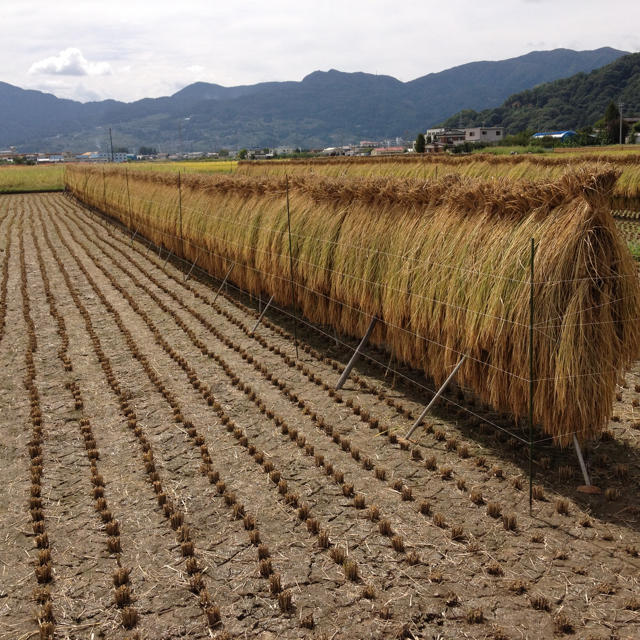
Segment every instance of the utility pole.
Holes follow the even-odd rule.
[[[620,144],[623,145],[623,139],[622,135],[623,127],[623,120],[622,111],[624,104],[625,103],[620,102],[619,105],[619,124],[620,122],[619,131],[620,131],[619,136]]]
[[[112,130],[110,127],[109,129],[110,145],[111,159],[111,163],[115,162],[114,161],[113,141],[112,136]]]

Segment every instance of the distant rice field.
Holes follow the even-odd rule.
[[[61,165],[31,166],[22,165],[18,166],[6,166],[0,167],[0,193],[8,193],[26,191],[30,192],[43,191],[64,190],[63,172],[65,168]]]
[[[64,191],[64,165],[29,166],[25,165],[18,166],[0,166],[0,193],[32,192],[45,191]],[[143,162],[126,164],[127,168],[132,171],[147,171],[197,173],[233,173],[237,166],[237,161],[179,162]]]
[[[179,162],[153,162],[133,163],[126,165],[132,170],[147,170],[167,172],[200,173],[231,173],[235,171],[238,163],[234,160],[226,161],[203,161],[193,162],[189,161]]]

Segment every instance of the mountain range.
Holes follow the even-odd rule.
[[[128,146],[132,151],[142,145],[155,147],[162,151],[205,151],[223,148],[288,146],[318,147],[364,140],[400,137],[411,138],[463,108],[478,111],[500,106],[510,95],[546,82],[592,71],[623,56],[625,52],[606,47],[590,51],[559,50],[533,52],[503,61],[473,62],[404,82],[390,76],[330,71],[315,71],[299,82],[268,82],[252,85],[229,87],[199,82],[188,86],[171,96],[145,99],[129,103],[112,100],[82,103],[0,82],[0,148],[15,146],[21,151],[81,151],[108,148],[108,129],[112,127],[115,146]]]

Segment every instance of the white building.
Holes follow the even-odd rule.
[[[428,142],[433,142],[437,136],[441,135],[445,133],[445,128],[439,127],[441,128],[436,128],[428,129],[425,134],[425,137]]]
[[[474,142],[492,143],[501,141],[504,136],[504,127],[475,127],[473,128],[465,128],[465,142],[475,143]]]

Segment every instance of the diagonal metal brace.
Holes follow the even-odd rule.
[[[457,372],[466,359],[466,355],[464,354],[453,370],[428,404],[414,423],[408,433],[406,434],[405,439],[409,439],[412,434],[418,427],[431,408],[442,394]]]
[[[573,434],[573,442],[583,476],[586,486],[591,486],[591,482],[582,453],[580,445],[575,434]]]
[[[225,276],[217,291],[213,301],[214,305],[223,287],[226,283],[232,271],[235,266],[235,262],[232,262],[232,263]]]
[[[260,314],[256,323],[249,335],[253,336],[253,335],[258,327],[264,316],[274,297],[274,295],[272,295],[269,299],[267,303]]]
[[[184,278],[184,282],[188,281],[195,266],[197,261],[198,256],[198,252],[188,272],[185,276]]]
[[[372,319],[366,332],[347,365],[340,378],[336,386],[336,389],[340,390],[348,378],[348,377],[352,369],[359,357],[361,352],[366,345],[377,322],[378,319],[375,315]]]

